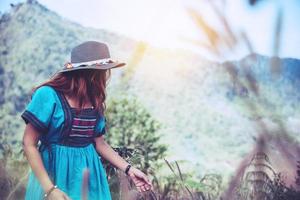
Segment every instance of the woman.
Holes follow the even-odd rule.
[[[35,88],[30,102],[21,116],[26,123],[26,126],[23,139],[23,148],[32,170],[30,174],[26,191],[25,199],[32,200],[45,198],[51,200],[70,199],[75,200],[85,198],[89,200],[109,200],[111,197],[105,171],[100,160],[99,155],[131,177],[137,188],[140,192],[150,190],[152,186],[148,178],[143,172],[129,164],[121,157],[105,142],[104,137],[106,131],[104,111],[105,111],[106,83],[110,75],[110,69],[124,66],[126,63],[121,63],[111,60],[108,48],[105,44],[93,41],[89,41],[76,46],[71,53],[71,62],[67,64],[49,80]],[[83,178],[84,171],[88,178],[86,184]],[[87,193],[83,188],[87,187]]]

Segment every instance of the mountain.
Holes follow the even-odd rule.
[[[111,52],[112,56],[125,60],[129,57],[136,42],[123,36],[117,35],[105,30],[97,30],[81,26],[77,24],[64,19],[55,13],[47,9],[36,1],[26,1],[28,2],[13,5],[10,12],[2,14],[0,21],[0,103],[1,107],[0,114],[1,121],[0,123],[2,128],[1,135],[14,136],[14,142],[20,139],[24,127],[19,115],[23,110],[30,99],[29,95],[33,86],[37,85],[54,74],[55,71],[59,69],[68,61],[71,48],[83,41],[90,40],[99,40],[108,43],[111,48]],[[122,73],[120,69],[118,74]]]
[[[93,29],[68,21],[35,1],[14,5],[9,12],[2,14],[0,21],[0,115],[1,139],[8,135],[15,142],[20,140],[24,126],[19,115],[25,107],[29,100],[30,89],[52,75],[57,70],[69,59],[70,48],[86,40],[96,40],[106,42],[111,48],[112,56],[128,63],[124,69],[112,70],[112,76],[108,91],[108,99],[123,94],[135,95],[156,119],[163,123],[163,128],[160,132],[163,142],[169,145],[169,151],[168,160],[182,160],[183,169],[192,170],[201,175],[205,173],[214,172],[223,174],[227,177],[232,174],[242,159],[252,148],[256,141],[257,134],[261,132],[259,124],[264,123],[268,129],[275,132],[279,130],[278,121],[283,122],[287,132],[291,135],[298,135],[300,130],[299,105],[299,90],[300,60],[290,58],[272,58],[256,54],[250,55],[241,60],[219,63],[208,61],[200,56],[187,51],[159,49],[123,36],[104,30]],[[275,73],[271,73],[271,64],[274,60],[282,63]],[[128,87],[119,87],[124,85]]]

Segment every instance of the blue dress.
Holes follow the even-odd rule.
[[[71,107],[63,94],[50,86],[42,86],[35,91],[30,102],[21,116],[26,123],[31,123],[40,133],[40,140],[39,151],[46,170],[52,182],[68,195],[73,200],[78,200],[82,199],[83,191],[82,193],[83,174],[86,169],[88,172],[88,182],[86,190],[87,200],[110,200],[111,196],[106,174],[101,161],[94,144],[93,139],[105,134],[105,117],[99,113],[96,109],[90,108],[79,110]],[[25,200],[42,200],[44,192],[37,178],[31,169],[26,189]]]

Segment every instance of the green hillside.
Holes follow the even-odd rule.
[[[75,23],[70,22],[62,18],[55,13],[47,9],[33,0],[32,3],[25,3],[16,5],[11,8],[10,12],[2,15],[0,22],[0,60],[1,92],[0,97],[1,109],[0,113],[1,119],[1,135],[17,136],[15,139],[19,140],[24,127],[19,115],[29,100],[30,89],[51,76],[54,72],[62,67],[64,63],[69,60],[70,49],[81,42],[87,40],[98,40],[108,43],[111,48],[111,53],[113,57],[127,60],[135,43],[128,39],[103,30],[99,30],[83,27]]]
[[[276,81],[270,78],[270,73],[267,69],[270,58],[257,55],[257,59],[251,66],[260,89],[259,98],[250,90],[246,88],[239,88],[232,78],[226,67],[226,63],[216,63],[205,60],[199,56],[186,51],[158,49],[111,32],[84,27],[63,18],[39,4],[34,2],[15,5],[10,12],[2,15],[0,22],[0,113],[1,141],[7,138],[14,143],[21,140],[24,124],[19,115],[29,100],[30,89],[53,74],[57,70],[68,60],[70,49],[79,43],[86,40],[96,40],[106,42],[111,48],[112,56],[129,64],[124,69],[113,70],[112,77],[108,90],[108,99],[121,94],[127,94],[136,96],[156,119],[164,125],[160,132],[163,142],[169,146],[167,160],[183,160],[182,165],[185,170],[191,170],[200,175],[210,172],[220,173],[227,177],[233,173],[243,157],[249,153],[253,146],[259,129],[257,125],[258,120],[262,121],[273,130],[278,130],[277,121],[284,119],[288,132],[292,134],[299,134],[299,106],[297,96],[292,95],[296,90],[299,80],[290,81],[284,74],[280,74],[281,78]],[[247,82],[247,74],[243,74],[242,66],[246,59],[239,61],[229,62],[237,66],[239,78],[242,82]],[[253,102],[257,107],[257,112],[253,113],[247,102]],[[296,60],[293,66],[299,67],[299,61]],[[292,62],[283,58],[282,62]]]

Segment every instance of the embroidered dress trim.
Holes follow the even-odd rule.
[[[60,100],[62,103],[62,107],[65,114],[65,120],[63,129],[61,137],[59,144],[67,146],[79,147],[83,147],[88,145],[94,142],[93,139],[95,136],[95,128],[97,123],[99,119],[98,112],[95,108],[89,108],[79,109],[71,107],[65,96],[60,92],[58,92]]]
[[[63,128],[61,141],[60,143],[64,145],[68,143],[68,134],[71,130],[72,117],[72,113],[69,107],[69,105],[63,94],[61,92],[57,92],[60,100],[62,104],[63,112],[64,110],[65,119]]]
[[[42,122],[34,115],[29,111],[27,110],[25,110],[22,114],[21,116],[24,120],[26,123],[26,124],[30,122],[37,130],[43,133],[46,133],[48,129],[49,128],[42,123],[44,122]]]
[[[94,133],[94,131],[96,124],[96,118],[90,118],[90,116],[86,116],[76,115],[77,116],[73,118],[73,121],[71,130],[70,137],[74,136],[79,137],[93,137]]]

